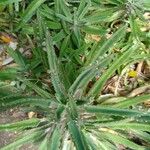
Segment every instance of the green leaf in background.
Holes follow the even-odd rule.
[[[47,27],[51,29],[61,29],[61,24],[59,22],[47,21],[46,24]]]
[[[18,2],[23,1],[21,0],[0,0],[0,5],[6,5]]]
[[[71,94],[75,95],[75,94],[77,91],[83,89],[81,90],[86,90],[84,89],[88,86],[87,85],[91,80],[93,78],[98,74],[100,73],[100,69],[106,66],[109,62],[110,59],[111,61],[110,57],[108,57],[103,60],[100,61],[100,63],[99,61],[97,65],[95,65],[88,67],[84,70],[83,71],[76,79],[70,88],[69,91]]]
[[[26,60],[25,59],[19,51],[15,51],[11,48],[8,47],[7,50],[9,54],[15,61],[19,66],[20,67],[24,69],[26,69],[27,65],[26,61],[25,63]]]
[[[136,40],[140,41],[140,36],[141,34],[140,27],[138,26],[136,18],[133,17],[135,16],[130,16],[130,24],[133,36],[134,36]]]
[[[89,34],[102,35],[106,34],[107,32],[104,28],[100,27],[90,26],[85,26],[80,29]]]
[[[87,12],[88,12],[91,5],[91,0],[81,0],[80,4],[77,11],[77,15],[79,20],[82,20]]]
[[[130,58],[131,55],[132,57],[133,52],[139,48],[139,45],[137,44],[135,45],[134,45],[131,47],[125,52],[120,57],[114,61],[107,71],[103,74],[90,90],[88,95],[91,96],[97,96],[101,91],[103,87],[106,82],[113,74],[116,70],[117,69],[123,64]]]
[[[19,73],[19,70],[16,68],[4,68],[6,69],[2,69],[0,72],[0,79],[1,81],[4,80],[16,79],[16,77]]]
[[[69,8],[67,7],[66,2],[65,0],[57,0],[59,4],[57,4],[61,7],[60,8],[66,17],[70,19],[71,21],[72,17],[72,13],[71,15]]]
[[[113,107],[124,108],[128,108],[129,106],[133,106],[138,104],[149,100],[150,99],[150,95],[148,94],[149,95],[144,95],[135,97],[133,98],[129,98],[125,99],[125,100],[113,105]]]
[[[20,22],[17,27],[17,30],[21,28],[24,24],[28,22],[35,13],[35,11],[47,0],[33,0],[23,14]]]
[[[111,39],[106,40],[106,42],[104,42],[104,43],[99,49],[95,55],[95,57],[94,55],[92,61],[96,61],[96,59],[100,56],[104,55],[106,51],[107,52],[110,48],[112,48],[115,43],[119,41],[119,40],[125,36],[125,34],[127,26],[125,26],[127,25],[123,26],[116,31],[110,38]]]

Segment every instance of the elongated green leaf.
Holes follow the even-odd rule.
[[[106,30],[105,29],[101,27],[89,26],[84,26],[80,29],[89,34],[102,35],[106,34]]]
[[[136,137],[137,136],[141,139],[149,143],[150,143],[150,138],[149,133],[143,132],[144,131],[139,131],[132,129],[134,130],[132,130],[135,135],[136,133]]]
[[[95,141],[91,138],[89,134],[87,134],[86,137],[86,139],[91,149],[92,150],[96,150],[97,148]]]
[[[97,53],[99,53],[96,51],[99,51],[99,47],[101,47],[107,39],[105,38],[103,38],[98,42],[95,41],[92,46],[90,46],[91,51],[89,53],[87,57],[87,59],[84,66],[88,66],[94,61],[92,61],[94,57],[96,54]]]
[[[64,31],[62,30],[54,36],[52,37],[52,41],[56,43],[59,42],[64,39],[66,35]]]
[[[125,146],[133,149],[143,150],[146,149],[142,146],[139,146],[139,145],[131,141],[126,138],[121,136],[122,135],[112,134],[107,132],[107,133],[104,134],[108,136],[106,137],[111,140],[116,144],[116,143],[121,144]]]
[[[104,60],[100,60],[102,61],[97,63],[99,64],[91,66],[86,69],[79,75],[70,88],[69,91],[71,94],[75,94],[77,91],[77,90],[81,89],[79,90],[84,90],[84,89],[92,78],[96,76],[98,74],[100,74],[101,69],[110,62],[110,59],[111,61],[110,57],[105,58]]]
[[[102,12],[101,12],[98,14],[91,15],[87,17],[86,17],[83,19],[82,20],[86,22],[91,25],[91,24],[95,24],[101,22],[110,22],[117,19],[122,15],[123,11],[124,10],[121,10],[114,12],[114,10],[107,10]]]
[[[73,99],[69,99],[68,105],[69,107],[68,106],[69,110],[69,113],[72,119],[76,120],[78,117],[78,113],[76,104],[74,100]]]
[[[44,100],[46,99],[38,98],[18,98],[20,99],[16,99],[9,101],[8,100],[10,99],[7,99],[7,102],[3,101],[1,103],[3,104],[0,104],[2,111],[4,108],[4,110],[18,106],[25,106],[29,105],[34,106],[38,106],[46,109],[46,108],[48,109],[50,105],[50,99]]]
[[[62,57],[65,53],[68,45],[69,45],[70,39],[70,35],[66,36],[68,37],[65,37],[61,45],[60,57],[61,55]]]
[[[72,16],[69,9],[66,5],[66,4],[65,0],[58,0],[59,2],[60,7],[65,16],[71,20],[72,18]]]
[[[56,18],[57,17],[60,19],[69,23],[73,23],[73,21],[69,18],[68,18],[65,16],[61,14],[56,14]]]
[[[42,142],[39,147],[39,150],[48,150],[48,138],[46,136],[45,138]]]
[[[68,127],[72,138],[77,149],[78,150],[88,150],[88,146],[86,145],[85,144],[82,134],[79,128],[73,120],[72,120],[68,123]]]
[[[103,54],[105,54],[109,49],[113,47],[113,45],[117,42],[122,38],[124,37],[126,30],[126,25],[123,26],[114,33],[111,37],[111,38],[106,41],[99,49],[95,55],[95,57],[94,55],[92,61],[95,61],[99,56],[103,56]]]
[[[46,23],[42,16],[40,11],[38,9],[37,14],[38,28],[39,29],[35,28],[34,27],[35,31],[34,31],[37,37],[39,37],[39,39],[37,40],[43,41],[43,40],[45,36],[44,32],[46,27],[45,23],[46,25]],[[41,50],[43,47],[42,43],[40,42],[38,42],[38,44],[40,48],[37,48],[36,53],[37,53],[37,57],[39,57],[39,58],[43,64],[46,69],[48,68],[48,66],[47,57],[45,52]]]
[[[20,146],[27,143],[32,142],[37,139],[38,139],[43,135],[43,131],[35,131],[37,132],[33,132],[27,135],[23,136],[19,139],[14,142],[7,145],[1,148],[1,150],[5,150],[16,149],[16,147]]]
[[[59,0],[54,0],[55,6],[55,12],[60,13],[60,7]]]
[[[144,8],[144,9],[149,11],[150,9],[150,1],[148,0],[143,0]]]
[[[23,1],[21,0],[0,0],[0,5],[6,5],[18,2]]]
[[[108,115],[112,115],[124,117],[128,117],[132,118],[132,117],[144,119],[145,120],[146,118],[148,122],[150,118],[150,114],[147,114],[149,113],[133,110],[125,109],[113,108],[101,106],[86,106],[85,108],[88,112],[93,113],[100,113]]]
[[[130,24],[132,32],[133,35],[135,39],[139,40],[139,38],[141,34],[141,32],[136,20],[133,16],[130,16]]]
[[[120,122],[122,121],[118,122],[113,122],[105,123],[101,123],[97,126],[102,127],[106,127],[116,129],[120,129],[124,130],[125,129],[130,130],[145,131],[150,131],[150,125],[145,123],[146,124],[142,123],[136,123],[130,122],[132,123],[124,122]]]
[[[59,127],[56,127],[52,135],[51,140],[50,149],[53,150],[59,150],[60,145],[60,141],[62,137],[61,133],[58,128]]]
[[[16,76],[19,75],[18,69],[16,68],[11,67],[13,68],[7,68],[0,70],[0,78],[1,82],[3,80],[13,79],[16,79]]]
[[[61,24],[59,22],[47,21],[46,22],[46,26],[51,29],[61,29]]]
[[[25,129],[31,127],[36,127],[40,121],[39,119],[33,118],[34,119],[25,120],[13,123],[7,124],[1,124],[0,126],[0,130],[7,130],[5,131],[12,130],[20,130]]]
[[[141,103],[150,99],[150,95],[142,95],[144,96],[139,96],[132,98],[128,98],[123,101],[120,102],[112,106],[116,107],[121,108],[126,108],[133,105],[137,105],[137,104]]]
[[[85,2],[81,1],[81,3],[79,7],[77,12],[78,18],[79,20],[83,19],[85,15],[88,11],[91,5],[91,0],[84,0]],[[86,6],[85,4],[86,3]]]
[[[54,99],[52,95],[46,91],[40,88],[40,87],[33,83],[28,80],[24,79],[26,80],[20,79],[19,80],[21,81],[26,85],[31,88],[38,94],[43,97],[46,98]]]
[[[138,45],[134,45],[130,48],[125,52],[124,52],[122,56],[121,56],[112,63],[112,64],[108,69],[99,79],[94,85],[91,89],[88,95],[91,96],[95,96],[100,93],[103,87],[106,82],[113,74],[116,70],[117,69],[126,61],[128,60],[128,59],[139,46]]]
[[[35,12],[41,5],[42,4],[47,0],[33,0],[25,11],[17,28],[17,30],[21,28],[24,24],[28,22],[35,13]]]
[[[86,2],[88,1],[84,0],[80,0],[80,4],[77,11],[77,15],[79,18],[79,16],[82,12],[85,7],[86,7]]]
[[[7,50],[9,54],[15,61],[20,67],[25,68],[26,68],[26,64],[25,59],[22,54],[18,51],[14,51],[13,49],[8,47]]]
[[[90,140],[91,138],[90,142],[91,144],[91,142],[96,145],[96,150],[98,149],[107,150],[116,150],[116,148],[114,144],[114,142],[113,144],[110,140],[109,142],[108,140],[104,134],[101,133],[103,132],[97,132],[97,131],[93,133],[93,130],[89,135],[88,139],[90,137],[91,137]]]
[[[65,96],[65,88],[62,83],[59,75],[59,71],[57,58],[55,53],[54,48],[52,44],[52,40],[48,32],[46,34],[46,45],[48,57],[49,64],[51,76],[52,82],[55,89],[56,93],[59,98],[57,99],[64,101],[65,99],[64,100]]]
[[[43,16],[41,17],[46,17],[44,18],[49,19],[53,21],[56,21],[55,13],[54,10],[53,10],[46,5],[43,4],[43,7],[39,9],[37,10],[39,10],[41,15]]]

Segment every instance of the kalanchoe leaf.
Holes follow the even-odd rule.
[[[17,28],[17,30],[21,28],[24,24],[28,22],[35,13],[35,11],[47,0],[33,0],[29,6],[28,7],[23,14],[22,18]]]
[[[60,142],[62,137],[60,130],[58,127],[56,127],[53,132],[51,139],[50,149],[55,150],[53,149],[58,150],[59,150],[60,146]]]
[[[68,123],[68,127],[72,138],[77,149],[78,150],[88,150],[89,149],[88,145],[86,145],[84,137],[83,138],[83,133],[82,132],[76,124],[75,121],[72,120]]]
[[[25,120],[13,123],[7,124],[1,124],[0,126],[0,130],[8,130],[6,131],[11,130],[9,131],[23,130],[28,128],[32,128],[37,126],[39,124],[40,120],[35,118],[27,120]]]
[[[14,149],[17,147],[21,146],[21,145],[35,141],[36,139],[40,139],[43,135],[43,131],[37,131],[33,132],[27,135],[20,137],[21,138],[17,140],[12,143],[5,146],[1,148],[1,150],[5,150]]]
[[[133,53],[133,52],[139,48],[139,45],[137,44],[135,45],[134,45],[121,56],[112,63],[111,67],[109,67],[109,68],[101,77],[95,84],[91,89],[89,93],[89,96],[97,96],[101,91],[103,87],[106,82],[111,76],[115,71],[117,69],[124,63],[127,61],[128,61],[128,60]]]
[[[56,95],[58,100],[61,101],[65,102],[66,93],[65,92],[65,87],[64,87],[62,82],[61,81],[59,73],[58,62],[54,49],[53,45],[52,44],[52,40],[48,31],[47,30],[46,37],[46,43],[47,47],[46,45],[47,51],[49,64],[51,77],[52,82],[56,92]]]

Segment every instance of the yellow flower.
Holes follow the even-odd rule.
[[[138,74],[137,71],[132,70],[128,72],[128,76],[133,78],[137,77]]]

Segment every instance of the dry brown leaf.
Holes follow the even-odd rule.
[[[37,113],[35,112],[31,112],[33,111],[29,112],[28,113],[28,118],[31,119],[32,118],[36,118],[37,117]]]

